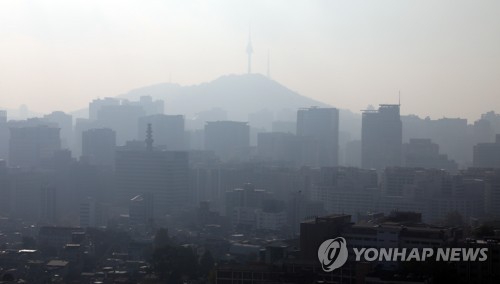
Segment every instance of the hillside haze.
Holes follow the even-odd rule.
[[[161,99],[165,101],[165,112],[171,114],[183,114],[189,117],[195,116],[197,113],[215,108],[221,108],[228,112],[228,119],[240,120],[244,121],[248,119],[248,114],[266,109],[275,113],[284,109],[288,109],[294,111],[299,108],[304,107],[316,106],[321,107],[328,107],[328,105],[301,95],[289,89],[275,81],[259,74],[246,74],[244,75],[226,75],[210,82],[191,86],[182,86],[175,84],[164,83],[135,89],[119,97],[131,100],[137,100],[140,96],[149,95],[156,99]]]
[[[165,101],[165,114],[184,114],[189,121],[201,113],[215,109],[223,109],[227,114],[227,120],[249,121],[249,114],[265,111],[273,113],[275,120],[296,120],[296,109],[314,106],[321,107],[333,107],[322,102],[309,98],[289,89],[281,84],[260,74],[245,74],[241,75],[226,75],[209,82],[188,86],[170,83],[163,83],[137,88],[117,97],[135,102],[142,96],[150,96],[154,99],[160,99]],[[360,138],[361,116],[348,110],[340,109],[340,131],[350,132],[351,138]],[[71,113],[76,117],[88,117],[88,109],[86,108]]]

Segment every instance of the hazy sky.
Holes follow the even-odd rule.
[[[0,6],[0,107],[16,108],[24,102],[33,110],[43,112],[60,109],[70,111],[84,107],[92,98],[118,95],[134,88],[167,81],[188,85],[209,81],[225,74],[246,72],[246,47],[250,22],[254,50],[253,71],[265,74],[267,66],[267,50],[271,52],[271,78],[304,95],[340,107],[358,111],[370,104],[397,103],[399,89],[402,95],[402,112],[437,118],[460,116],[475,120],[481,113],[491,110],[500,111],[500,1],[425,0],[361,1],[293,1],[287,0],[213,1],[93,0],[74,1],[2,0]]]

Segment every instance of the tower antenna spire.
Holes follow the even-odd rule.
[[[252,73],[251,72],[251,59],[253,52],[252,44],[251,39],[251,28],[249,24],[249,27],[248,42],[246,50],[248,57],[248,74]]]
[[[153,136],[152,125],[153,124],[149,123],[147,125],[146,137],[145,141],[146,143],[146,147],[147,151],[152,151],[153,149],[153,143],[154,141]]]
[[[401,92],[399,89],[398,98],[398,105],[401,106]]]

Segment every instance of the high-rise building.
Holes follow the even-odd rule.
[[[120,100],[116,98],[112,98],[108,97],[107,98],[101,99],[95,99],[91,102],[89,104],[89,119],[92,120],[97,120],[98,118],[98,113],[102,107],[107,106],[119,106],[120,104]]]
[[[198,165],[194,164],[190,169],[190,192],[192,196],[193,201],[197,204],[200,202],[208,201],[209,199],[212,205],[218,208],[222,207],[221,201],[223,198],[223,191],[221,188],[221,169],[215,165]]]
[[[262,208],[257,209],[255,212],[256,225],[256,229],[268,230],[273,231],[278,231],[282,230],[286,227],[287,223],[287,216],[285,208],[285,202],[283,201],[269,199],[263,201]]]
[[[129,203],[129,211],[130,223],[135,226],[142,225],[148,225],[152,223],[154,219],[154,200],[152,194],[145,194],[143,195],[138,195],[132,198]]]
[[[496,143],[480,143],[474,146],[473,155],[473,165],[476,167],[500,168],[500,134],[496,134]]]
[[[9,166],[30,167],[37,167],[48,164],[53,157],[55,152],[61,149],[60,132],[60,128],[50,127],[43,125],[28,127],[10,127],[9,154]]]
[[[313,108],[300,109],[297,113],[297,136],[307,136],[312,138],[317,141],[315,157],[312,158],[310,166],[318,167],[327,166],[338,166],[339,134],[339,111],[335,108],[323,108],[311,107]]]
[[[172,151],[180,151],[187,150],[188,148],[185,130],[185,123],[183,115],[171,115],[157,114],[155,115],[151,115],[139,118],[138,129],[139,137],[146,133],[147,125],[151,124],[154,135],[155,144],[157,147]]]
[[[138,119],[145,115],[145,111],[141,106],[131,105],[119,105],[103,106],[98,112],[98,122],[101,127],[110,128],[116,131],[117,143],[119,145],[123,145],[126,141],[133,140],[137,139]]]
[[[346,143],[345,147],[344,156],[344,160],[345,166],[356,167],[361,167],[361,141],[359,140],[354,140]]]
[[[57,211],[56,202],[57,192],[55,187],[50,185],[42,185],[40,192],[41,193],[40,215],[40,221],[45,224],[49,224],[51,225],[56,224]]]
[[[294,121],[281,121],[277,120],[279,121],[273,121],[272,124],[272,132],[280,132],[296,134],[296,122]]]
[[[100,226],[105,225],[102,221],[102,211],[101,213],[102,208],[101,204],[92,198],[89,197],[79,204],[79,215],[80,227],[86,228],[87,227],[96,227]]]
[[[412,168],[398,167],[387,167],[381,175],[381,179],[380,183],[381,191],[385,196],[403,196],[410,186],[411,187],[415,181],[416,169]]]
[[[162,100],[153,100],[151,96],[141,96],[139,100],[140,101],[128,101],[124,100],[122,104],[127,105],[139,106],[143,108],[145,112],[145,114],[149,116],[150,115],[163,114],[164,112],[164,101]]]
[[[228,115],[227,111],[221,108],[211,108],[213,109],[206,110],[196,113],[195,117],[187,121],[187,128],[195,130],[199,130],[197,129],[203,130],[207,121],[226,121],[228,116]]]
[[[60,134],[61,139],[61,143],[64,148],[69,148],[73,146],[73,119],[72,115],[67,114],[61,111],[55,111],[47,115],[42,118],[48,122],[54,123],[61,129]]]
[[[377,188],[378,184],[377,173],[373,170],[367,170],[356,168],[337,167],[333,168],[324,167],[318,170],[319,176],[313,179],[311,183],[311,187],[309,193],[311,201],[322,202],[327,213],[341,213],[358,215],[359,213],[372,211],[376,210],[375,206],[375,202],[378,192]]]
[[[486,180],[485,193],[485,200],[484,204],[486,213],[489,217],[498,218],[500,217],[500,170],[496,169],[490,172]]]
[[[300,251],[303,259],[316,259],[319,247],[325,240],[333,237],[340,236],[343,229],[349,226],[351,222],[351,215],[337,214],[321,217],[317,217],[312,220],[308,220],[300,223]]]
[[[9,131],[7,123],[7,112],[4,110],[0,110],[0,159],[4,159],[7,160],[8,156],[8,147],[9,135]]]
[[[272,132],[258,133],[257,150],[257,156],[260,160],[280,164],[284,164],[296,167],[300,167],[306,165],[317,165],[318,149],[318,141],[312,137],[308,136],[297,136],[290,133]]]
[[[85,159],[89,164],[108,167],[113,168],[115,162],[116,140],[116,133],[112,129],[106,128],[100,128],[96,129],[92,129],[82,132],[82,159]]]
[[[6,123],[7,121],[7,112],[4,110],[0,110],[0,123]]]
[[[445,153],[462,167],[470,164],[472,160],[472,151],[470,151],[474,143],[481,142],[492,142],[493,136],[487,140],[481,140],[489,136],[483,132],[488,132],[484,124],[488,124],[486,120],[474,126],[468,125],[467,119],[457,118],[443,118],[435,120],[428,118],[422,119],[414,115],[400,116],[403,126],[403,141],[406,142],[413,138],[430,139],[435,143],[439,145],[441,151]],[[475,142],[474,141],[476,139],[480,139]]]
[[[472,157],[470,149],[474,145],[469,142],[469,132],[467,119],[459,118],[442,118],[432,122],[431,127],[432,135],[429,137],[440,146],[441,151],[447,154],[458,163],[462,165],[470,164]]]
[[[155,218],[161,217],[168,213],[184,208],[189,203],[189,177],[188,156],[188,152],[172,151],[134,150],[119,150],[116,154],[116,186],[118,193],[118,197],[122,205],[128,208],[130,200],[138,195],[149,196],[154,200],[154,214]]]
[[[256,189],[254,185],[250,184],[246,184],[241,187],[226,192],[225,201],[225,206],[226,214],[230,219],[233,225],[237,227],[249,229],[253,229],[256,227],[257,215],[257,210],[261,209],[264,201],[269,195],[269,193],[262,189]]]
[[[297,141],[296,136],[290,133],[272,132],[265,133],[258,133],[257,151],[258,157],[263,160],[277,162],[291,162],[296,160],[296,151],[294,143]]]
[[[400,105],[386,105],[380,105],[379,110],[367,110],[363,112],[362,119],[362,168],[373,168],[378,170],[382,170],[386,167],[400,166],[402,158],[402,123],[400,117]]]
[[[449,171],[456,171],[458,167],[457,163],[453,160],[449,160],[447,154],[439,154],[439,145],[431,141],[431,139],[410,139],[410,142],[403,145],[403,158],[404,166],[409,167],[419,167],[426,168],[443,169]]]
[[[52,176],[48,171],[35,169],[26,170],[11,173],[9,178],[10,192],[10,196],[8,197],[10,200],[10,217],[22,219],[23,221],[30,222],[37,222],[41,221],[40,217],[40,213],[53,211],[55,207],[54,196],[55,192],[55,188],[51,188],[47,191],[45,197],[41,197],[42,189],[48,185],[54,184]],[[44,216],[49,216],[54,214],[47,214]],[[47,202],[43,202],[44,198]],[[46,206],[44,210],[42,207]]]
[[[0,159],[0,197],[1,195],[0,202],[0,216],[10,216],[11,199],[10,178],[7,166],[6,160],[4,160]]]
[[[76,118],[75,122],[74,131],[74,141],[72,149],[73,149],[73,154],[77,157],[81,156],[82,142],[82,133],[87,130],[89,130],[95,128],[100,128],[97,121],[83,118]]]
[[[205,150],[209,150],[214,151],[219,158],[224,161],[236,159],[243,156],[250,146],[250,131],[248,123],[244,122],[228,121],[215,121],[213,122],[207,122],[205,126]]]

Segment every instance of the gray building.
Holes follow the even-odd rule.
[[[44,115],[43,119],[50,123],[54,123],[61,129],[60,133],[62,148],[69,148],[73,146],[73,119],[72,115],[67,114],[61,111],[55,111],[47,115]]]
[[[500,168],[500,134],[496,134],[496,141],[493,143],[480,143],[474,146],[473,151],[473,165],[476,167],[481,167]]]
[[[131,199],[139,195],[150,195],[154,200],[154,215],[156,218],[161,217],[170,212],[185,208],[189,201],[189,177],[188,156],[188,152],[166,151],[130,150],[119,150],[116,154],[116,185],[119,201],[124,208],[128,208]]]
[[[213,122],[207,122],[205,126],[205,137],[204,142],[205,146],[205,150],[210,150],[215,152],[222,161],[234,160],[238,160],[244,157],[250,146],[250,129],[247,122],[225,121],[215,121]]]
[[[141,96],[138,101],[130,101],[124,100],[121,104],[128,105],[139,106],[144,109],[146,115],[164,114],[164,101],[162,100],[153,100],[151,96]]]
[[[107,106],[119,106],[120,104],[120,100],[116,98],[112,98],[108,97],[107,98],[101,99],[95,99],[91,102],[89,104],[89,119],[92,120],[97,120],[98,118],[98,113],[102,107]]]
[[[123,145],[126,141],[133,140],[137,139],[138,119],[145,115],[145,111],[141,106],[131,105],[117,105],[105,106],[101,107],[97,114],[98,118],[98,123],[101,127],[110,128],[116,131],[117,143],[119,145]]]
[[[90,164],[112,168],[114,167],[115,160],[116,142],[116,133],[112,129],[106,128],[99,128],[97,129],[90,129],[82,133],[82,159],[86,161]]]
[[[296,151],[295,147],[297,139],[295,135],[290,133],[276,132],[269,132],[265,133],[259,133],[257,141],[257,154],[259,158],[265,161],[282,162],[291,162],[297,160],[296,155]]]
[[[55,127],[51,127],[44,125],[38,125],[40,126],[14,127],[10,127],[9,154],[9,166],[30,167],[38,167],[50,163],[53,158],[55,152],[61,149],[60,129]]]
[[[362,113],[362,143],[361,147],[362,159],[362,168],[373,168],[382,171],[385,167],[400,166],[402,161],[402,123],[400,117],[400,105],[386,105],[380,105],[379,110],[367,110]]]
[[[138,129],[138,137],[140,137],[146,132],[148,124],[151,124],[154,135],[154,143],[159,147],[171,151],[183,151],[188,149],[188,148],[185,130],[185,121],[183,115],[171,115],[158,114],[154,115],[151,115],[139,118]]]
[[[297,136],[304,137],[311,137],[318,143],[314,146],[316,150],[309,165],[318,167],[325,166],[338,166],[339,136],[339,111],[335,108],[324,108],[310,107],[312,108],[299,109],[297,112]]]
[[[8,144],[9,138],[9,130],[7,122],[7,112],[4,110],[0,110],[0,159],[4,159],[7,160],[8,156],[8,148],[9,142]]]
[[[403,145],[403,154],[404,166],[409,167],[419,167],[426,168],[443,169],[449,171],[457,171],[458,167],[457,163],[455,161],[448,159],[448,155],[439,153],[439,145],[433,142],[429,139],[410,139],[410,142]]]

